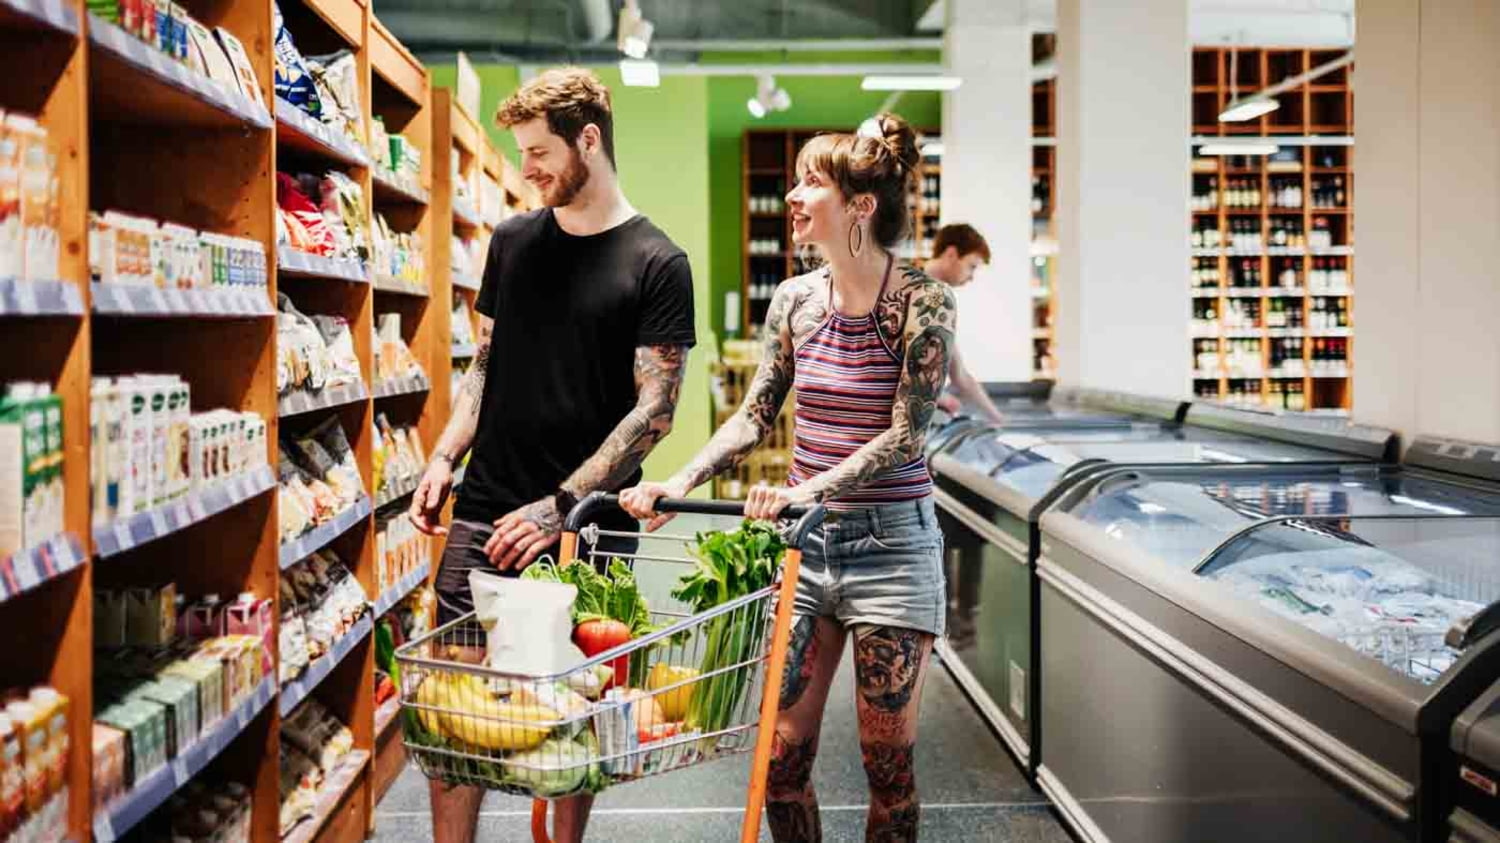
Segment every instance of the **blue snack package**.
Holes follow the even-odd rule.
[[[273,3],[274,55],[274,86],[276,95],[299,108],[312,117],[322,119],[322,103],[312,78],[286,26],[278,3]]]

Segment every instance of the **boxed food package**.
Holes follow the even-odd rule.
[[[93,597],[93,615],[95,647],[101,649],[117,649],[126,645],[128,639],[127,630],[127,600],[124,592],[104,589],[95,589]]]
[[[251,636],[261,639],[262,675],[269,675],[271,671],[271,653],[276,649],[277,642],[273,640],[274,622],[274,608],[271,600],[257,597],[253,592],[242,592],[234,602],[228,606],[225,613],[226,634]]]
[[[166,740],[166,751],[169,757],[175,757],[186,750],[198,737],[200,728],[197,689],[193,683],[179,677],[169,676],[139,685],[130,696],[140,698],[162,706],[165,712]]]
[[[120,396],[123,425],[123,450],[124,464],[121,471],[119,512],[123,517],[150,510],[152,493],[150,463],[152,429],[149,384],[136,377],[122,377],[116,380],[116,389]]]
[[[97,812],[116,797],[125,791],[126,737],[124,732],[114,727],[96,721],[92,724],[92,751],[93,769],[91,787],[93,810]]]
[[[254,67],[240,41],[231,33],[223,27],[216,27],[215,34],[235,72],[234,76],[237,82],[237,90],[245,96],[258,103],[263,101],[262,92],[254,71]]]
[[[39,686],[31,690],[27,701],[43,710],[48,746],[48,793],[56,795],[66,786],[66,765],[70,744],[68,724],[70,704],[69,698],[51,687]]]
[[[160,646],[172,642],[176,627],[176,588],[172,582],[158,587],[143,587],[129,588],[124,591],[126,607],[126,644],[138,646]]]
[[[194,683],[198,690],[200,721],[203,728],[208,728],[222,718],[227,711],[223,668],[217,659],[199,659],[190,657],[175,661],[163,669],[161,673],[166,676],[177,676]]]
[[[6,115],[6,123],[19,138],[19,167],[24,268],[20,276],[32,280],[54,280],[59,277],[60,237],[57,227],[58,183],[55,175],[56,157],[50,146],[46,131],[32,118],[13,113]]]

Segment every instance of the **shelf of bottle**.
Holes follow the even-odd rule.
[[[1276,257],[1325,257],[1352,256],[1353,246],[1341,245],[1328,247],[1314,248],[1295,246],[1263,246],[1254,248],[1232,247],[1190,247],[1191,257],[1259,257],[1263,256]]]
[[[1335,297],[1346,297],[1352,294],[1352,288],[1326,289],[1313,289],[1298,287],[1200,287],[1191,289],[1192,298],[1216,298],[1221,296],[1229,298],[1300,298],[1309,296],[1322,298]]]

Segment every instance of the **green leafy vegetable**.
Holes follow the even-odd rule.
[[[639,592],[634,573],[625,562],[615,557],[609,564],[607,576],[601,574],[589,562],[578,562],[561,566],[548,562],[535,563],[523,571],[522,578],[575,585],[577,591],[572,608],[572,621],[575,626],[594,620],[609,619],[621,622],[629,628],[631,638],[638,638],[656,631],[658,627],[652,624],[648,605]],[[646,652],[630,654],[628,676],[617,678],[635,687],[641,687],[649,666]]]
[[[773,524],[745,519],[737,531],[701,533],[689,549],[696,562],[693,570],[682,577],[671,596],[690,605],[697,614],[771,586],[787,547]],[[705,627],[706,644],[699,672],[706,676],[693,694],[686,719],[689,727],[709,732],[727,728],[752,676],[752,665],[713,675],[709,675],[755,658],[765,619],[759,612],[747,620],[739,611],[712,619]]]

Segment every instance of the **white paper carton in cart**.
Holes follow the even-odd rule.
[[[486,631],[487,645],[486,665],[494,670],[525,676],[547,676],[562,673],[584,662],[585,656],[571,641],[572,628],[571,609],[577,590],[573,585],[531,580],[504,578],[481,570],[471,571],[469,578],[477,619]]]

